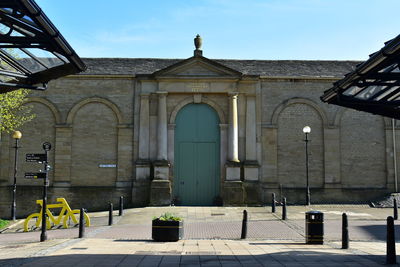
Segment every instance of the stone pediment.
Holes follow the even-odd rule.
[[[192,77],[201,78],[240,78],[242,75],[242,73],[230,68],[223,65],[219,63],[201,56],[196,56],[179,62],[168,67],[153,73],[153,76],[160,78],[194,78]]]

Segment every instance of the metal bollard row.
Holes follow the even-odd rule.
[[[241,235],[241,239],[246,239],[247,235],[247,223],[248,219],[247,212],[245,209],[243,212],[242,228]]]
[[[286,198],[284,197],[282,198],[282,202],[280,202],[276,201],[276,197],[275,193],[272,193],[271,210],[272,213],[275,213],[276,211],[276,203],[281,204],[282,208],[282,220],[286,220],[287,219],[287,215]]]
[[[123,214],[123,196],[120,196],[119,209],[119,216],[122,216]]]
[[[286,197],[283,198],[282,209],[282,220],[286,220],[287,219],[287,215],[286,202]]]
[[[349,247],[349,241],[348,224],[348,220],[347,215],[348,214],[344,213],[342,215],[342,249],[348,249]]]
[[[84,238],[85,236],[85,224],[86,224],[84,216],[84,212],[85,212],[84,208],[81,208],[80,210],[79,227],[79,238]]]
[[[272,209],[272,213],[275,213],[276,211],[276,200],[275,193],[272,193],[272,205],[271,203]]]
[[[386,263],[389,264],[396,264],[396,249],[394,225],[394,218],[390,216],[388,217],[387,218],[387,235],[386,254]]]
[[[111,203],[109,203],[109,219],[108,224],[110,227],[113,223],[113,204]]]

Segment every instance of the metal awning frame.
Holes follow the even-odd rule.
[[[358,65],[354,71],[348,74],[342,79],[334,83],[332,88],[324,92],[321,100],[328,103],[342,106],[394,118],[400,119],[400,55],[400,35],[384,44],[386,45],[379,51],[371,55],[369,59],[363,63]]]
[[[77,73],[85,70],[86,66],[57,29],[47,17],[34,0],[0,0],[0,59],[3,63],[0,67],[0,93],[2,93],[20,88],[27,88],[31,89],[44,90],[47,86],[36,86],[36,84],[45,84],[49,81],[64,76]],[[52,58],[41,58],[34,54],[31,49],[35,51],[43,51],[52,55]],[[9,49],[14,49],[25,56],[22,58],[17,58],[9,53]],[[29,63],[37,69],[27,67],[22,63]]]

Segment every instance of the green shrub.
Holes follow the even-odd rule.
[[[0,220],[0,229],[4,228],[5,227],[9,224],[9,221],[1,219]]]
[[[174,215],[174,214],[166,212],[166,213],[163,214],[158,217],[153,217],[153,220],[168,221],[182,221],[182,218]]]

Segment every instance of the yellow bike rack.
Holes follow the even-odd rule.
[[[63,228],[68,228],[68,219],[72,220],[76,224],[78,224],[78,221],[75,215],[80,213],[79,209],[72,210],[69,205],[65,198],[57,198],[58,203],[54,204],[47,204],[46,214],[47,216],[46,221],[47,229],[50,229],[52,224],[56,226],[63,223]],[[31,214],[25,219],[24,226],[24,231],[26,232],[28,231],[29,221],[34,218],[36,218],[36,222],[35,224],[38,228],[41,224],[43,208],[43,200],[36,200],[36,202],[41,208],[40,212]],[[86,226],[90,227],[90,219],[86,212],[84,212],[84,217],[86,222]],[[50,210],[55,208],[62,209],[58,215],[54,215]]]

